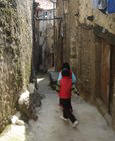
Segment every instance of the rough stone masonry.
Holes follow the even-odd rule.
[[[21,92],[22,91],[26,88],[27,84],[28,84],[31,71],[31,67],[32,49],[32,0],[0,0],[0,133],[4,128],[6,124],[8,124],[10,116],[13,115],[16,109],[17,104],[17,100]]]

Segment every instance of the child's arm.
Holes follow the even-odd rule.
[[[62,78],[62,73],[60,72],[58,76],[58,80],[59,82]]]
[[[77,94],[78,96],[79,94],[79,92],[74,83],[72,85],[72,89],[73,93]]]
[[[72,71],[72,83],[74,83],[75,84],[77,80],[76,81],[76,77]]]

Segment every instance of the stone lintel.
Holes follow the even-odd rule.
[[[102,27],[98,25],[97,25],[92,29],[94,30],[94,34],[99,37],[107,41],[109,44],[114,45],[115,45],[115,34],[110,33],[108,30],[103,27]]]

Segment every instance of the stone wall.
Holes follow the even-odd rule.
[[[112,106],[112,117],[113,121],[112,119],[112,124],[115,131],[115,48],[113,48],[112,51],[112,56],[111,60],[112,62],[111,75],[111,80],[112,78],[111,83],[111,93],[113,94],[111,98],[113,103],[114,104],[110,106]]]
[[[55,22],[54,25],[55,23],[54,27],[55,25],[54,29],[55,27],[55,32],[54,43],[55,41],[54,45],[55,43],[54,48],[55,60],[55,64],[56,70],[60,70],[61,66],[61,59],[62,61],[61,56],[61,50],[63,46],[62,35],[61,37],[61,32],[63,25],[63,23],[61,19],[53,21]],[[58,0],[57,3],[56,16],[58,17],[62,17],[63,15],[63,4],[61,0]]]
[[[89,30],[85,32],[84,30],[83,35],[87,34],[86,35],[86,37],[85,37],[88,42],[86,44],[87,47],[91,46],[91,47],[88,52],[85,53],[85,56],[89,55],[89,59],[90,69],[86,66],[85,70],[89,70],[89,72],[90,73],[85,74],[88,76],[88,74],[89,74],[89,80],[90,87],[89,92],[91,95],[91,100],[92,98],[94,102],[96,97],[101,99],[103,104],[106,108],[105,109],[106,112],[104,116],[108,114],[109,113],[108,118],[110,114],[111,116],[110,121],[112,118],[112,126],[115,127],[115,110],[114,102],[115,104],[114,95],[114,72],[113,74],[114,69],[113,58],[114,60],[113,53],[114,55],[114,50],[115,44],[114,46],[115,34],[115,24],[114,19],[115,21],[115,15],[113,14],[105,14],[101,12],[101,11],[97,9],[93,9],[93,4],[92,6],[91,0],[86,1],[84,0],[80,0],[79,3],[79,25],[83,25],[83,27],[88,28],[91,30],[92,30],[92,35],[89,35]],[[103,93],[102,90],[105,82],[102,83],[101,81],[103,73],[110,73],[110,80],[108,80],[109,91],[108,94],[108,103],[105,102],[103,97],[105,96],[106,98],[106,93],[108,92]],[[107,60],[111,62],[106,62],[107,64],[104,64],[103,63],[102,57],[104,57],[103,54],[105,55],[103,48],[107,49],[105,50],[110,50],[110,60],[106,57],[105,60]],[[90,16],[93,16],[94,19],[92,20],[88,20],[89,15]],[[106,68],[105,72],[102,72],[103,68],[101,67],[106,67]],[[109,65],[110,65],[109,72],[108,69]],[[92,53],[88,53],[91,51],[92,49]],[[105,81],[106,79],[107,75],[106,77],[105,75]],[[86,64],[88,63],[84,63],[82,64]],[[108,66],[105,65],[109,64]],[[82,81],[82,83],[84,79],[85,80],[84,78]],[[88,87],[84,88],[87,89]],[[98,32],[96,31],[97,29],[98,31]],[[96,26],[96,30],[95,28]]]
[[[34,25],[35,23],[34,28],[34,45],[33,49],[34,47],[33,52],[33,61],[35,73],[35,76],[37,74],[39,69],[39,65],[41,64],[41,56],[42,54],[40,49],[42,48],[40,47],[39,43],[40,45],[39,40],[39,35],[40,37],[39,32],[39,21],[36,19],[34,19]]]
[[[53,53],[53,45],[54,41],[53,38],[54,32],[54,28],[53,23],[55,22],[51,19],[53,19],[53,12],[55,12],[51,9],[43,9],[39,8],[43,5],[40,5],[36,7],[35,12],[35,16],[34,20],[35,24],[35,40],[34,45],[35,43],[34,48],[34,60],[35,60],[34,62],[36,73],[39,71],[47,72],[47,70],[51,67],[52,67],[53,62],[53,58],[52,60],[54,54]],[[46,15],[47,12],[47,17]]]
[[[53,56],[54,52],[53,47],[54,40],[53,39],[54,33],[54,29],[52,24],[50,22],[47,26],[47,40],[46,38],[47,42],[46,55],[46,63],[47,69],[51,68],[53,63]]]
[[[115,15],[113,14],[105,14],[101,12],[101,11],[97,9],[93,9],[93,6],[91,0],[70,0],[64,1],[64,8],[62,5],[62,0],[58,0],[57,7],[58,14],[59,12],[61,17],[62,15],[62,21],[64,24],[60,27],[58,21],[57,23],[57,27],[58,29],[63,28],[63,36],[64,34],[63,41],[63,55],[64,61],[68,61],[70,64],[72,69],[75,73],[77,76],[78,83],[81,89],[82,93],[84,92],[86,97],[89,99],[87,100],[95,101],[96,97],[101,98],[101,85],[102,65],[102,61],[103,53],[102,55],[103,47],[108,48],[109,46],[111,54],[110,55],[111,62],[113,58],[112,55],[115,51],[112,51],[115,46],[114,42],[115,36]],[[107,109],[112,110],[112,114],[113,126],[115,125],[114,121],[115,117],[114,115],[115,111],[113,110],[115,109],[114,102],[115,104],[114,95],[114,75],[113,71],[114,69],[112,61],[111,64],[109,61],[111,67],[110,68],[111,77],[110,80],[110,91],[111,95],[109,101],[111,101],[111,104],[109,108],[107,107],[109,106],[105,104],[107,114],[109,110]],[[64,9],[64,16],[61,10],[62,9]],[[59,31],[58,34],[60,34]]]
[[[94,24],[92,25],[98,24],[103,27],[107,29],[108,29],[108,31],[114,34],[115,32],[115,23],[114,25],[115,15],[113,14],[105,14],[100,11],[101,10],[95,9],[94,9],[92,4],[92,0],[86,0],[88,1],[84,0],[80,0],[79,3],[79,15],[80,13],[79,17],[80,17],[79,19],[80,23],[87,23],[89,25]],[[94,16],[94,20],[92,24],[89,20],[88,22],[87,18],[89,16],[91,16],[92,15]]]
[[[94,97],[95,93],[94,95],[95,91],[97,96],[99,94],[99,90],[100,84],[99,85],[100,69],[100,63],[102,40],[104,39],[99,39],[99,37],[95,36],[94,33],[94,27],[97,25],[103,27],[103,30],[109,30],[107,31],[113,34],[115,33],[114,15],[107,15],[98,10],[93,8],[91,1],[91,0],[85,1],[87,0],[76,0],[78,1],[73,0],[64,2],[64,8],[62,5],[62,0],[58,0],[57,9],[58,16],[62,16],[63,18],[62,20],[64,24],[64,27],[60,27],[58,23],[58,29],[63,28],[64,36],[63,46],[63,50],[64,54],[63,55],[64,61],[69,61],[73,71],[77,74],[79,83],[85,91],[93,95]],[[90,16],[94,16],[94,20],[90,22],[87,18]],[[64,9],[64,14],[63,16],[63,11],[60,9]]]
[[[0,126],[0,131],[2,131],[5,126],[9,121],[10,116],[15,112],[17,104],[17,98],[18,98],[21,91],[25,89],[29,81],[29,79],[31,71],[31,66],[32,46],[32,0],[1,0],[0,3],[0,75]]]

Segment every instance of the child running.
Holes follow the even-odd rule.
[[[61,104],[63,108],[63,116],[60,117],[64,120],[65,120],[69,119],[72,123],[74,128],[75,127],[76,127],[78,123],[77,119],[75,117],[72,113],[71,107],[72,109],[71,103],[71,99],[72,83],[72,79],[70,77],[70,71],[67,69],[63,69],[62,72],[62,78],[59,82],[60,89],[59,90],[59,98],[61,102]]]

